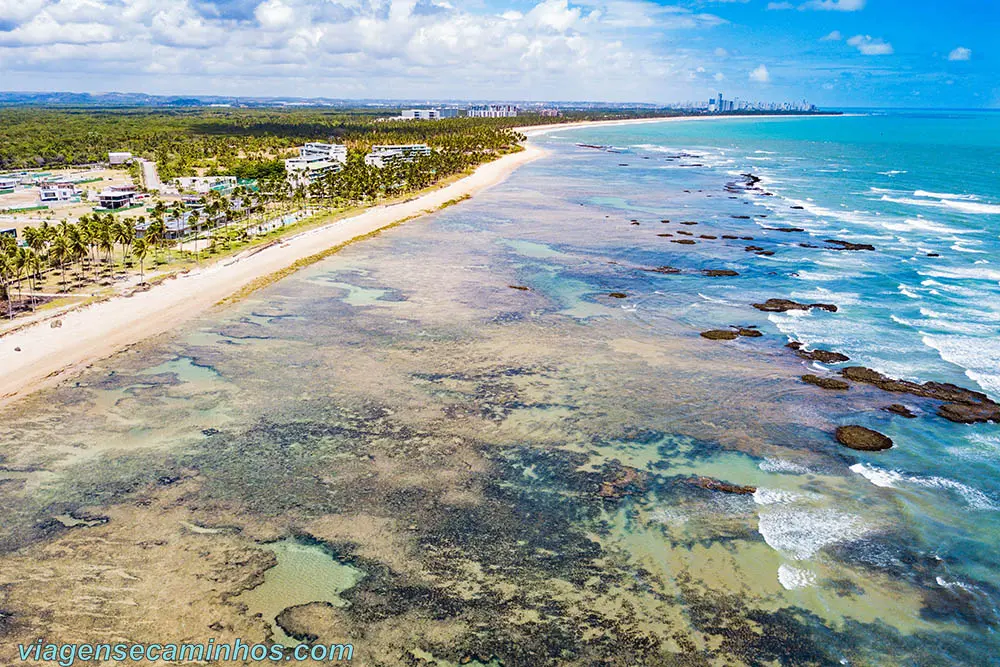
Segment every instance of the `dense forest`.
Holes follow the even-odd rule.
[[[308,141],[329,140],[345,143],[355,152],[365,151],[372,144],[421,142],[447,151],[494,151],[509,144],[511,127],[558,121],[619,117],[624,114],[603,113],[575,114],[559,119],[528,115],[517,118],[485,119],[457,118],[431,122],[377,120],[393,111],[365,109],[355,110],[323,108],[267,109],[207,108],[152,109],[148,108],[119,109],[12,107],[0,109],[0,169],[51,168],[105,161],[109,151],[125,151],[157,161],[162,179],[191,174],[198,168],[213,173],[244,174],[256,164],[265,164],[283,156],[290,148]]]

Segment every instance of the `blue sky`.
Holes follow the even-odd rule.
[[[1000,26],[1000,6],[986,0],[440,0],[0,0],[0,88],[7,90],[52,90],[362,98],[463,98],[673,102],[706,98],[716,92],[750,100],[809,100],[822,106],[1000,107],[1000,61],[994,45]]]

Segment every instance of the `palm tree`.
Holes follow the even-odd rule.
[[[6,299],[9,320],[13,318],[13,314],[12,303],[13,299],[10,293],[10,284],[13,272],[13,264],[9,255],[5,252],[0,252],[0,296]]]
[[[131,250],[133,257],[137,259],[139,263],[140,279],[140,284],[144,284],[144,260],[148,251],[148,245],[145,238],[136,238],[133,243]]]
[[[63,292],[68,289],[65,270],[65,266],[67,261],[71,256],[69,241],[65,234],[59,233],[53,238],[51,243],[48,248],[48,256],[50,260],[57,262],[60,268],[62,278]]]
[[[41,258],[37,252],[30,248],[26,249],[26,255],[24,263],[28,273],[29,283],[29,288],[31,291],[31,305],[33,312],[35,309],[35,293],[37,289],[36,281],[41,272],[42,268]]]

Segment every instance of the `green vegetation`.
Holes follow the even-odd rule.
[[[194,174],[197,169],[211,174],[231,174],[254,178],[277,169],[275,161],[303,142],[330,140],[347,144],[353,153],[363,153],[373,144],[427,143],[434,148],[450,152],[498,150],[509,143],[510,127],[589,118],[619,117],[623,114],[576,114],[564,119],[527,116],[516,118],[484,119],[459,118],[436,121],[392,121],[378,120],[394,111],[353,110],[320,108],[280,109],[207,109],[203,108],[155,109],[57,109],[41,107],[0,107],[0,170],[68,166],[106,161],[109,151],[126,151],[156,161],[162,179]]]

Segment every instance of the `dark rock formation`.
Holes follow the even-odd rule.
[[[709,330],[701,333],[700,335],[704,338],[711,340],[736,340],[739,336],[739,332],[732,330]]]
[[[619,499],[627,495],[632,495],[644,491],[649,474],[635,468],[618,464],[614,462],[607,470],[597,492],[598,497],[609,499]]]
[[[626,293],[618,292],[613,292],[608,294],[608,296],[612,298],[619,299],[623,299],[627,298],[627,294]]]
[[[742,486],[703,476],[689,478],[685,481],[690,484],[707,490],[739,495],[751,495],[757,491],[756,487],[752,486]]]
[[[681,273],[681,270],[674,267],[667,265],[665,265],[660,267],[643,269],[644,271],[662,274],[677,274]]]
[[[795,350],[797,355],[805,359],[828,364],[841,363],[849,361],[849,357],[843,354],[822,349],[804,350],[801,342],[790,342],[785,347]]]
[[[688,239],[682,239],[680,240],[671,240],[672,243],[674,243],[686,245],[692,245],[696,244],[696,241]]]
[[[739,327],[736,329],[739,336],[744,337],[758,338],[763,336],[763,333],[753,327]]]
[[[875,246],[868,244],[864,244],[854,243],[846,241],[834,239],[828,239],[823,242],[836,247],[830,249],[852,251],[875,251]]]
[[[917,415],[904,405],[900,404],[892,404],[885,407],[882,410],[907,418],[916,418]]]
[[[679,224],[690,226],[697,225],[700,223],[693,221],[683,221]]]
[[[713,235],[709,235],[705,234],[707,235],[700,235],[699,238],[711,240],[715,240],[719,237]]]
[[[754,308],[764,312],[786,312],[790,310],[805,310],[818,309],[830,312],[838,312],[837,305],[820,303],[804,304],[785,299],[780,299],[772,298],[763,303],[752,304]]]
[[[671,233],[661,233],[656,235],[659,237],[664,237],[664,238],[668,237],[672,237],[674,235]]]
[[[849,390],[849,383],[839,379],[822,377],[810,374],[808,374],[801,377],[804,382],[829,390]]]
[[[893,442],[889,437],[865,427],[854,425],[838,427],[835,433],[836,438],[839,443],[851,449],[862,451],[883,451],[893,447]]]
[[[796,227],[765,227],[764,229],[769,231],[773,231],[789,233],[796,232],[802,232],[806,231],[802,228]]]
[[[710,269],[702,270],[702,272],[705,276],[714,277],[732,277],[740,275],[737,271],[730,270]]]
[[[734,235],[723,235],[722,238],[728,240],[735,240],[739,239],[739,237]]]
[[[892,379],[868,368],[860,367],[850,367],[842,370],[841,374],[847,379],[857,382],[870,384],[892,393],[902,393],[944,402],[937,411],[939,415],[951,421],[961,423],[971,423],[1000,422],[1000,405],[990,399],[987,395],[948,383],[928,382],[921,384],[909,381]]]
[[[529,291],[530,288],[526,287],[527,286],[513,285],[509,285],[507,286],[511,289],[523,291]]]

